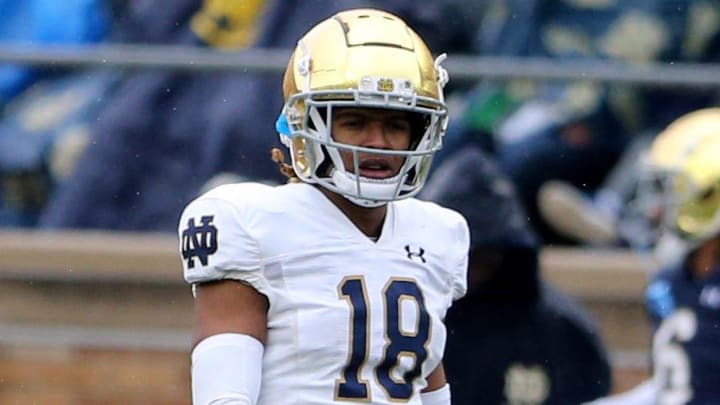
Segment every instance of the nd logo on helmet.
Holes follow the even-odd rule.
[[[378,80],[377,85],[377,90],[383,92],[393,92],[394,90],[394,83],[392,79],[384,78]]]

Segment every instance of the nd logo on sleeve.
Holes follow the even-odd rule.
[[[209,256],[216,252],[218,247],[217,238],[217,229],[213,224],[214,216],[210,215],[200,217],[200,224],[196,224],[195,218],[188,218],[187,228],[182,231],[182,258],[187,261],[187,268],[191,269],[195,267],[195,259],[197,258],[203,266],[207,266]]]

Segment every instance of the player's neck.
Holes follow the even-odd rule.
[[[378,207],[362,207],[353,203],[341,195],[330,191],[322,187],[317,188],[365,235],[371,238],[379,238],[383,226],[387,211],[387,205],[383,205]]]
[[[717,265],[720,257],[720,239],[714,239],[705,243],[693,254],[691,266],[695,277],[702,279],[710,276]]]

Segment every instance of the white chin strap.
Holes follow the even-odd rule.
[[[404,179],[400,182],[399,175],[385,179],[371,179],[360,177],[358,186],[357,176],[343,170],[333,170],[331,177],[338,192],[355,204],[364,207],[375,207],[383,205],[397,198],[396,191],[398,187],[398,182],[404,183]]]

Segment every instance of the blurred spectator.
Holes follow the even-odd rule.
[[[109,29],[110,21],[106,4],[104,0],[66,0],[62,1],[50,0],[0,0],[0,41],[19,46],[26,44],[71,44],[95,42],[102,40]],[[0,112],[3,106],[35,81],[52,73],[52,69],[40,69],[23,66],[0,65]]]
[[[188,73],[154,70],[125,74],[91,127],[92,142],[79,161],[73,175],[57,189],[40,220],[40,226],[47,227],[95,228],[148,230],[171,229],[170,224],[176,221],[175,206],[180,207],[187,199],[191,188],[198,187],[223,164],[228,165],[228,149],[225,144],[235,122],[235,116],[247,103],[239,103],[257,83],[248,79],[232,80],[229,73],[194,75]],[[141,2],[128,14],[127,27],[119,37],[124,41],[226,47],[233,45],[240,48],[251,42],[264,6],[261,2],[231,1],[227,2],[184,0],[175,2],[177,7],[166,7],[156,2]],[[244,146],[252,148],[252,140],[263,138],[254,134]],[[238,162],[242,157],[242,150],[237,157]]]
[[[583,244],[594,246],[628,246],[643,252],[652,251],[662,234],[658,221],[658,201],[649,197],[649,192],[658,187],[658,179],[646,170],[648,161],[653,159],[653,152],[651,147],[657,140],[655,131],[638,136],[624,153],[621,160],[610,172],[600,187],[592,193],[588,193],[562,181],[549,181],[542,186],[538,195],[538,203],[541,212],[548,224],[558,232],[573,240]],[[713,127],[708,127],[706,131],[711,131]],[[700,111],[714,109],[709,107]]]
[[[0,226],[33,226],[46,200],[51,181],[47,175],[47,159],[55,134],[70,130],[69,126],[58,125],[66,115],[75,119],[78,112],[90,101],[82,96],[99,96],[85,78],[77,91],[70,91],[71,85],[64,77],[69,71],[55,68],[33,68],[17,65],[0,65],[0,160]],[[0,0],[0,41],[17,46],[45,44],[75,44],[96,42],[104,39],[111,26],[108,4],[101,0],[71,0],[62,2],[43,0],[13,1]],[[55,77],[60,81],[53,84]]]
[[[528,223],[511,184],[500,172],[490,157],[478,148],[468,147],[450,158],[438,168],[433,178],[425,187],[423,197],[457,210],[467,218],[470,229],[471,243],[468,295],[453,305],[447,314],[448,338],[443,365],[453,389],[453,404],[496,404],[576,404],[609,394],[611,382],[609,362],[593,321],[581,306],[543,281],[539,270],[537,240]]]
[[[0,201],[0,226],[35,226],[54,189],[72,175],[78,158],[92,141],[91,129],[97,120],[100,112],[110,100],[121,76],[121,71],[109,71],[91,68],[86,70],[58,72],[38,78],[33,85],[15,97],[5,110],[0,123]],[[112,10],[112,20],[108,21],[110,31],[103,40],[113,42],[132,41],[141,37],[149,41],[159,41],[177,31],[176,19],[195,11],[177,1],[175,6],[159,10],[147,1],[96,3]]]
[[[61,184],[74,170],[75,163],[90,141],[89,127],[104,104],[102,100],[112,91],[119,77],[116,72],[91,71],[68,75],[51,80],[41,80],[15,99],[8,108],[0,126],[0,191],[3,195],[3,203],[0,209],[0,225],[29,227],[34,226],[55,184]]]
[[[541,220],[536,204],[537,191],[547,180],[560,179],[589,191],[599,186],[635,134],[662,127],[679,114],[706,104],[710,94],[693,90],[636,87],[627,85],[602,85],[590,82],[538,83],[518,80],[503,84],[480,83],[469,96],[463,116],[452,125],[448,133],[445,151],[439,157],[440,161],[465,144],[477,144],[496,154],[501,167],[517,186],[520,197],[535,228],[545,242],[570,242],[550,228]],[[478,33],[475,49],[477,53],[485,55],[550,57],[576,61],[580,64],[606,59],[637,63],[653,61],[686,62],[704,61],[709,40],[717,29],[717,3],[706,0],[680,2],[672,0],[587,1],[577,0],[491,0]]]
[[[562,181],[549,181],[542,186],[538,195],[538,202],[541,212],[548,223],[558,232],[575,241],[592,246],[628,246],[643,252],[652,251],[663,235],[659,226],[657,215],[659,201],[651,197],[649,192],[658,187],[658,179],[646,170],[647,160],[652,158],[651,144],[657,141],[655,131],[637,137],[622,157],[621,161],[613,168],[600,187],[594,193],[587,193]],[[712,127],[706,129],[711,132]]]
[[[281,95],[276,89],[277,74],[253,74],[223,73],[191,74],[159,71],[126,75],[91,128],[92,141],[79,162],[73,175],[59,187],[40,220],[40,226],[50,228],[98,228],[132,230],[173,231],[177,220],[177,214],[190,199],[194,198],[206,182],[218,173],[233,173],[247,179],[270,182],[283,180],[270,156],[270,150],[276,143],[274,124],[282,105]],[[177,30],[165,38],[159,37],[155,41],[189,45],[208,46],[226,50],[246,47],[291,49],[306,27],[342,9],[365,6],[382,8],[401,16],[427,38],[430,46],[441,50],[462,45],[462,40],[470,31],[465,24],[457,1],[427,3],[422,8],[408,0],[376,1],[343,0],[325,1],[285,1],[250,2],[239,0],[222,2],[206,0],[196,12],[177,20]],[[158,11],[168,8],[158,2],[142,15],[146,24],[151,27]]]

